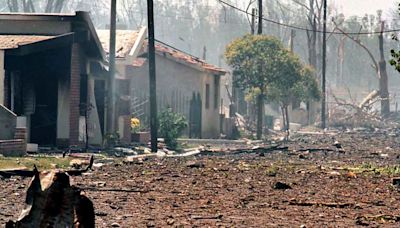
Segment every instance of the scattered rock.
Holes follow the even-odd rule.
[[[95,163],[94,162],[93,167],[99,168],[105,165],[104,164],[104,163]]]
[[[155,227],[155,222],[154,221],[150,221],[147,223],[147,227]]]
[[[273,187],[274,189],[281,190],[292,189],[292,187],[285,183],[281,182],[276,182]]]
[[[329,175],[334,176],[341,176],[341,174],[337,171],[333,171],[329,173]]]
[[[119,224],[115,222],[111,224],[111,227],[121,227],[120,224]]]
[[[338,149],[342,149],[343,148],[341,143],[340,143],[337,141],[335,141],[333,145],[334,146]]]
[[[168,226],[169,225],[173,225],[175,222],[176,221],[172,218],[168,218],[167,221]]]
[[[356,177],[357,179],[357,175],[353,172],[352,173],[351,171],[347,173],[346,176],[346,177],[355,179]]]
[[[400,187],[400,177],[397,177],[392,179],[392,184],[398,187]]]
[[[186,166],[186,167],[191,168],[204,168],[205,166],[203,163],[195,161],[191,161],[187,163]]]

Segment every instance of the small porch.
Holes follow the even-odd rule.
[[[84,145],[87,139],[93,144],[102,144],[102,133],[98,108],[96,104],[95,89],[95,79],[90,73],[90,63],[95,62],[87,56],[83,47],[78,43],[76,34],[71,33],[59,36],[0,36],[0,40],[4,39],[10,42],[18,40],[17,46],[0,51],[1,58],[0,67],[5,70],[0,71],[0,79],[4,84],[0,86],[3,90],[1,102],[19,117],[25,119],[27,131],[27,142],[45,146],[54,146],[65,147],[73,145]]]

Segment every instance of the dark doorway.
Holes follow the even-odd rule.
[[[57,125],[57,111],[58,89],[57,77],[51,75],[45,74],[35,74],[36,81],[35,79],[34,85],[36,96],[36,105],[34,114],[31,117],[31,142],[36,143],[40,145],[56,145]]]

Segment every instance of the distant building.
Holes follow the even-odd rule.
[[[221,129],[220,122],[220,98],[221,77],[227,73],[225,70],[205,62],[205,61],[185,53],[165,44],[157,43],[156,48],[157,98],[158,110],[159,112],[170,106],[174,111],[185,115],[189,122],[189,126],[186,132],[189,137],[194,138],[219,138]],[[136,59],[131,66],[127,67],[127,74],[132,76],[132,85],[131,97],[133,102],[131,106],[133,110],[142,121],[146,122],[149,110],[148,98],[149,96],[149,82],[147,54],[147,44],[145,43],[141,51],[140,58]]]
[[[133,75],[127,73],[140,52],[147,34],[147,29],[143,27],[140,31],[126,30],[117,30],[116,33],[116,88],[116,108],[117,130],[123,143],[130,143],[130,137],[131,131],[130,127],[131,109],[131,99],[130,92],[132,88],[131,86],[131,82]],[[109,55],[109,50],[110,30],[97,30],[97,33],[103,47],[107,55]]]

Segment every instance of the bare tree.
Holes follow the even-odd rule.
[[[381,21],[381,25],[379,37],[379,46],[380,58],[379,63],[375,57],[367,46],[362,43],[360,39],[355,37],[351,36],[338,26],[336,22],[333,21],[336,30],[340,31],[344,35],[348,38],[353,41],[366,51],[372,62],[372,66],[376,72],[379,80],[379,92],[381,103],[381,116],[387,116],[390,112],[389,90],[388,87],[388,78],[385,59],[384,54],[384,39],[383,32],[385,28],[385,24],[384,21]]]
[[[65,5],[66,5],[67,1],[63,0],[47,0],[45,4],[43,4],[44,1],[22,0],[7,0],[7,5],[10,11],[13,12],[24,12],[33,13],[37,11],[41,12],[50,13],[60,13]],[[44,5],[44,8],[40,7]]]

